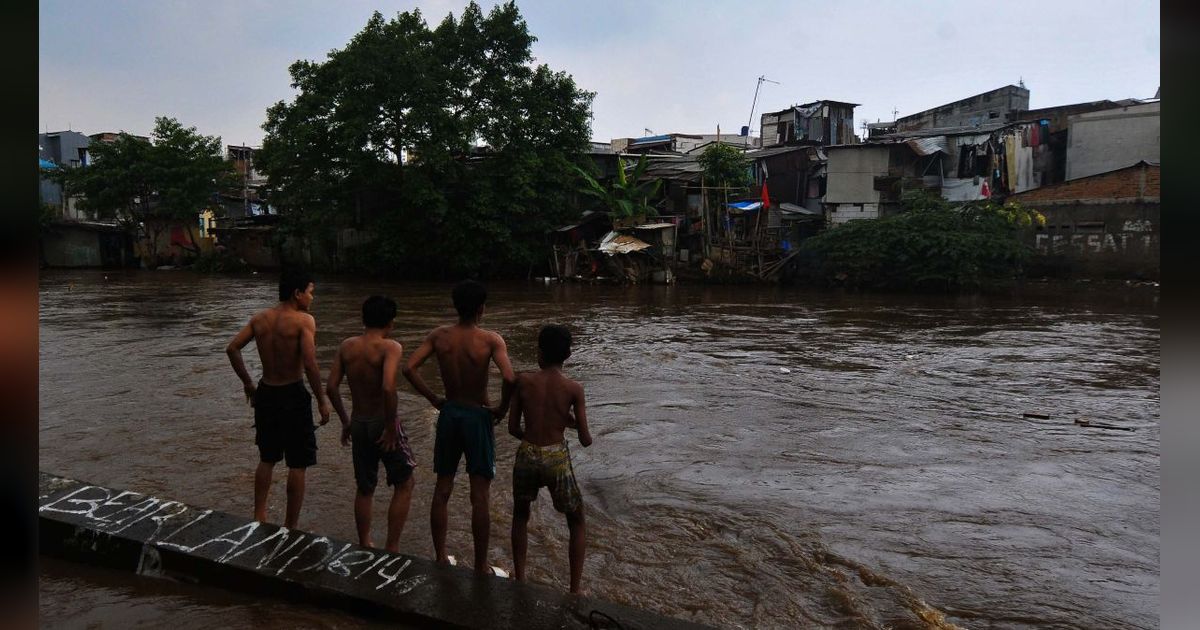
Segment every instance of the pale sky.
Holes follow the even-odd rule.
[[[856,134],[864,121],[891,120],[893,107],[903,116],[1023,80],[1034,108],[1105,99],[1152,98],[1160,83],[1158,2],[1093,0],[978,2],[752,0],[531,0],[517,2],[533,36],[535,61],[572,75],[581,88],[594,92],[592,135],[593,140],[671,133],[735,133],[748,121],[758,75],[779,82],[762,84],[752,126],[757,136],[759,114],[821,98],[859,103],[855,116]],[[39,132],[72,129],[86,133],[123,130],[147,136],[157,115],[171,116],[229,144],[261,145],[266,107],[295,97],[286,68],[297,59],[323,61],[330,50],[344,47],[377,9],[386,17],[418,7],[432,28],[452,11],[458,17],[466,0],[414,2],[215,0],[41,0],[39,7]],[[486,13],[496,2],[478,2]]]

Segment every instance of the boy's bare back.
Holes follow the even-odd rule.
[[[293,309],[274,307],[255,314],[249,324],[262,365],[262,382],[271,385],[285,385],[301,380],[304,372],[304,341],[315,343],[315,320],[311,314]]]
[[[578,428],[580,443],[587,447],[592,441],[587,426],[583,387],[578,383],[562,374],[558,369],[543,369],[538,371],[519,374],[516,394],[514,398],[515,414],[524,417],[523,439],[537,446],[550,446],[564,441],[564,432],[567,427]]]
[[[394,340],[366,335],[361,335],[345,339],[337,352],[350,387],[354,415],[384,417],[384,398],[385,366],[390,365],[394,377],[403,351],[401,344]]]
[[[474,326],[455,324],[440,327],[431,332],[425,343],[431,345],[432,351],[437,358],[440,373],[445,390],[445,400],[471,405],[490,406],[487,388],[489,373],[489,364],[497,354],[504,353],[507,361],[505,345],[501,337],[497,333]]]

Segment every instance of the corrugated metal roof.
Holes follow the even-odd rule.
[[[905,142],[917,155],[924,157],[939,152],[947,153],[945,136],[932,137],[911,139]]]

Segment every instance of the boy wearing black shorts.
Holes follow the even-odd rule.
[[[362,306],[363,334],[345,339],[337,351],[327,386],[327,393],[342,422],[342,445],[351,444],[357,492],[354,503],[355,519],[360,546],[371,547],[372,498],[378,481],[378,467],[382,462],[386,475],[386,483],[394,489],[388,512],[388,524],[385,549],[397,553],[399,539],[408,515],[414,483],[412,474],[415,464],[403,426],[397,414],[398,399],[396,374],[400,367],[403,350],[401,344],[389,338],[396,313],[396,302],[383,296],[370,296]],[[353,415],[347,416],[339,389],[344,374],[351,389]]]

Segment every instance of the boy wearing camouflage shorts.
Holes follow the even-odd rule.
[[[582,499],[574,474],[564,432],[569,426],[577,429],[580,442],[585,448],[593,442],[587,424],[583,387],[562,374],[562,364],[570,356],[571,334],[563,326],[546,326],[540,331],[538,342],[539,371],[519,374],[508,421],[510,434],[522,440],[517,452],[513,472],[513,488],[514,510],[512,532],[515,578],[524,581],[527,545],[527,526],[531,505],[544,485],[549,491],[555,509],[566,516],[569,533],[570,592],[579,593],[585,550],[585,525]]]

